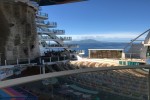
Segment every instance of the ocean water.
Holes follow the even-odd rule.
[[[116,43],[112,42],[114,43],[110,42],[101,42],[103,43],[98,42],[96,43],[78,43],[79,46],[80,47],[75,50],[84,50],[85,51],[85,55],[84,53],[83,57],[88,57],[88,49],[122,49],[128,44],[126,43]]]

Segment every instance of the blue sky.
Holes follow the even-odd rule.
[[[58,29],[63,29],[66,31],[66,35],[73,36],[74,40],[87,39],[92,38],[101,41],[128,41],[133,38],[137,36],[139,34],[150,28],[150,12],[149,14],[150,8],[150,0],[90,0],[83,2],[73,3],[58,5],[42,7],[42,11],[48,13],[49,15],[49,20],[52,21],[56,21],[58,24]]]

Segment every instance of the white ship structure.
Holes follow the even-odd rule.
[[[80,47],[76,44],[70,44],[69,41],[71,41],[72,39],[72,37],[63,36],[65,35],[65,30],[60,30],[55,28],[57,28],[57,22],[51,22],[48,20],[49,18],[48,14],[46,13],[41,12],[41,8],[40,8],[38,3],[33,0],[15,0],[14,2],[18,3],[22,3],[26,4],[31,7],[33,7],[34,10],[36,10],[36,15],[35,19],[37,34],[37,36],[36,36],[38,40],[36,44],[40,44],[39,45],[40,54],[37,55],[39,55],[38,60],[32,59],[34,58],[36,58],[31,55],[31,51],[29,50],[26,52],[28,56],[28,58],[23,58],[19,57],[19,53],[16,55],[18,55],[16,60],[9,60],[5,59],[5,63],[3,65],[1,62],[0,73],[0,80],[2,80],[13,75],[14,74],[19,73],[17,74],[21,73],[21,70],[25,70],[27,68],[19,69],[14,69],[15,66],[20,65],[25,66],[32,65],[36,65],[37,63],[42,64],[49,62],[50,64],[54,64],[58,62],[58,61],[67,62],[71,60],[77,60],[77,55],[83,55],[84,53],[84,51],[82,50],[76,51],[73,49]],[[32,45],[32,46],[27,49],[35,48],[34,47],[34,45]],[[68,42],[64,42],[67,41],[68,41]],[[0,60],[2,60],[1,58]],[[57,2],[56,3],[57,5]]]
[[[65,35],[65,30],[53,29],[57,27],[57,23],[55,22],[49,22],[48,19],[48,14],[40,12],[38,12],[36,17],[37,31],[39,39],[39,43],[41,55],[42,57],[44,54],[44,52],[46,52],[50,50],[55,50],[57,49],[64,50],[63,54],[64,53],[69,54],[73,47],[74,48],[78,48],[78,45],[74,44],[66,44],[65,41],[71,41],[72,39],[72,37],[61,36],[64,35]]]
[[[0,88],[9,87],[21,84],[45,79],[50,78],[62,76],[67,76],[70,81],[92,88],[96,89],[100,89],[107,92],[122,96],[133,98],[139,100],[150,100],[150,71],[144,69],[149,69],[150,47],[150,29],[141,34],[130,42],[124,49],[111,49],[113,50],[103,49],[98,50],[91,49],[90,56],[88,57],[97,57],[97,59],[93,58],[89,59],[81,59],[77,61],[70,61],[71,59],[76,60],[76,52],[71,49],[79,46],[75,44],[68,44],[64,41],[71,41],[73,38],[64,36],[65,32],[66,31],[62,30],[54,29],[58,26],[56,22],[49,22],[48,19],[49,18],[48,14],[40,12],[39,5],[51,5],[59,3],[59,4],[64,3],[76,1],[82,1],[80,0],[47,0],[47,2],[44,0],[37,0],[40,2],[35,2],[36,0],[12,0],[12,4],[22,4],[21,6],[31,7],[27,9],[27,13],[30,13],[32,15],[36,14],[34,19],[32,25],[29,23],[31,19],[27,16],[29,20],[28,24],[25,25],[28,33],[32,30],[28,30],[29,26],[32,29],[35,23],[37,32],[37,34],[33,34],[30,36],[36,36],[35,43],[29,38],[29,40],[24,42],[25,49],[21,51],[21,44],[16,44],[16,47],[12,44],[8,44],[9,48],[5,49],[5,51],[9,51],[2,57],[1,62],[3,61],[5,63],[1,63],[0,70]],[[139,44],[133,42],[138,41],[139,37],[147,33],[148,34],[144,40]],[[10,60],[9,56],[10,55],[15,55],[14,51],[18,51],[16,56],[10,56],[14,60]],[[10,23],[11,30],[16,24]],[[35,48],[39,48],[40,54],[36,54],[38,50],[34,50]],[[16,41],[22,40],[23,41],[24,39],[17,38]],[[20,58],[21,56],[28,57],[24,59]],[[78,52],[83,55],[84,51],[83,51]],[[129,47],[126,53],[124,50]],[[22,26],[19,31],[23,31]],[[14,41],[14,39],[10,39],[9,41]],[[24,36],[28,37],[29,33]],[[14,46],[15,50],[11,51]],[[18,24],[24,24],[24,20],[23,22]],[[37,46],[33,44],[38,44]],[[17,17],[20,15],[16,15]]]

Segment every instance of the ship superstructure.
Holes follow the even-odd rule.
[[[13,67],[20,66],[25,66],[27,67],[31,65],[32,66],[40,64],[44,62],[51,64],[55,64],[59,63],[57,61],[63,62],[67,61],[68,63],[69,59],[74,58],[77,53],[71,49],[79,46],[75,44],[66,44],[65,41],[71,41],[72,39],[72,37],[67,37],[62,35],[65,35],[65,30],[54,29],[57,27],[57,23],[48,21],[48,14],[40,12],[40,4],[37,4],[40,2],[35,2],[35,0],[13,0],[15,1],[11,1],[15,4],[25,4],[25,6],[30,7],[31,10],[32,8],[34,12],[33,13],[34,18],[31,26],[29,23],[26,25],[27,31],[27,38],[22,36],[23,38],[20,39],[21,43],[20,41],[15,48],[17,53],[15,57],[12,56],[13,58],[13,60],[9,60],[10,58],[11,57],[3,59],[3,54],[0,58],[1,69],[0,70],[0,80],[4,79],[10,76],[11,76],[17,72],[17,73],[21,73],[23,69],[17,68],[17,70]],[[34,27],[34,25],[36,26],[34,30],[35,32],[32,30],[30,30],[30,26]],[[31,36],[30,36],[29,32],[32,32]],[[10,57],[11,55],[10,54],[8,51],[9,55]],[[30,9],[28,7],[28,12],[29,10]],[[28,15],[27,17],[30,19]],[[26,42],[25,40],[24,38],[26,38]],[[32,54],[35,53],[35,55]],[[6,3],[8,2],[3,2]],[[26,22],[22,23],[23,24]],[[47,59],[48,57],[48,61]]]
[[[71,48],[76,48],[79,46],[75,44],[66,44],[65,41],[71,41],[72,39],[72,37],[61,36],[64,35],[65,35],[65,30],[53,29],[57,27],[57,23],[55,22],[49,22],[48,19],[48,14],[44,13],[38,11],[37,15],[36,16],[37,34],[38,32],[39,43],[41,55],[42,57],[44,54],[44,52],[55,50],[64,50],[64,53],[70,53]]]
[[[8,66],[8,62],[7,64],[5,59],[5,66],[0,66],[1,72],[0,72],[2,77],[0,77],[1,81],[0,82],[0,88],[17,85],[25,83],[30,82],[41,80],[48,78],[57,77],[67,75],[75,74],[79,74],[79,78],[69,77],[71,81],[76,80],[74,81],[83,84],[81,85],[86,85],[89,87],[99,89],[97,88],[103,89],[109,92],[109,93],[116,92],[116,94],[122,95],[133,96],[138,97],[136,98],[144,100],[146,99],[142,99],[147,96],[147,91],[145,91],[139,92],[142,93],[146,93],[143,95],[137,93],[137,92],[142,90],[142,85],[147,82],[140,80],[142,79],[139,75],[138,73],[133,72],[127,69],[133,69],[149,68],[149,66],[142,65],[138,66],[122,66],[116,65],[115,66],[116,62],[112,65],[107,62],[109,61],[103,61],[106,59],[102,59],[102,63],[98,62],[77,62],[75,66],[70,66],[63,62],[60,62],[60,60],[54,62],[50,61],[42,64],[37,61],[34,67],[32,64],[32,60],[30,63],[31,58],[30,60],[31,55],[34,57],[36,57],[31,53],[35,53],[32,49],[36,46],[25,41],[16,45],[17,46],[18,46],[16,51],[20,51],[20,52],[17,57],[21,57],[20,54],[23,54],[24,50],[27,55],[24,57],[28,56],[29,57],[28,62],[24,61],[24,66],[20,63],[20,59],[17,59],[15,64],[13,65]],[[30,20],[29,20],[27,24],[25,24],[27,34],[26,35],[28,38],[25,39],[29,40],[33,40],[30,37],[34,37],[34,36],[38,37],[38,46],[40,46],[40,51],[42,51],[41,56],[48,54],[49,58],[53,56],[60,56],[60,54],[64,54],[64,56],[73,52],[69,50],[73,47],[77,47],[77,45],[65,44],[65,42],[64,41],[73,39],[70,37],[60,37],[57,35],[64,35],[65,31],[63,30],[54,30],[57,26],[57,22],[48,22],[48,14],[39,13],[37,9],[37,12],[36,19],[34,19],[32,24],[29,24]],[[29,29],[34,25],[35,20],[36,20],[36,24],[37,30],[38,35],[34,34],[34,32],[29,38],[28,35],[33,32]],[[9,80],[2,80],[9,76],[6,75],[15,75],[14,79]],[[34,16],[34,10],[30,10],[28,10],[32,8],[28,8],[27,11],[27,15],[29,15],[32,11],[32,15],[30,16]],[[99,72],[97,71],[102,71],[105,73],[89,73],[86,75],[82,75],[79,73],[95,72]],[[18,49],[20,45],[20,44],[24,44],[23,45],[27,44],[27,46],[22,49]],[[150,91],[150,71],[148,76],[149,82],[149,90],[147,90]],[[37,3],[33,2],[34,8],[38,9]],[[25,2],[30,0],[15,0],[17,1],[21,1]],[[26,22],[22,21],[23,22],[19,23],[20,26],[25,23]],[[10,54],[11,47],[10,44],[8,49]],[[68,1],[72,1],[70,0],[58,0],[60,1]],[[135,80],[135,84],[130,83],[134,80]],[[10,26],[13,27],[13,23],[10,23]],[[57,1],[57,0],[46,0],[48,1]],[[61,53],[56,52],[60,50],[61,48]],[[110,70],[116,70],[114,71],[109,73]],[[38,1],[43,1],[47,1],[45,0],[37,0]],[[148,41],[145,45],[149,45]],[[55,55],[51,55],[51,52],[55,53],[53,54]],[[126,69],[125,71],[120,71],[124,69]],[[46,60],[47,59],[43,59],[42,61]],[[56,70],[59,68],[61,70]],[[121,84],[123,83],[128,83],[126,84]],[[24,33],[21,30],[20,32]],[[32,6],[32,4],[30,5],[28,6]],[[31,41],[31,43],[35,42]],[[113,86],[112,82],[114,82]],[[145,86],[143,90],[146,88]],[[28,16],[29,19],[31,18]],[[149,54],[148,50],[147,53]],[[37,1],[33,0],[31,1]],[[114,58],[113,61],[115,61]],[[58,65],[61,64],[61,66]],[[16,36],[18,35],[17,33]],[[139,87],[141,88],[136,88]]]
[[[131,58],[132,59],[133,58],[147,60],[145,59],[149,59],[150,55],[150,48],[149,50],[150,46],[149,44],[150,40],[150,29],[147,30],[139,35],[135,38],[131,40],[131,42],[127,44],[127,45],[124,49],[126,50],[127,48],[126,56],[127,58]]]

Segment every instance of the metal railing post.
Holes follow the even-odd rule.
[[[17,66],[19,63],[19,61],[17,57]]]
[[[131,52],[130,54],[130,60],[131,58]]]
[[[1,56],[2,58],[2,53],[0,53],[0,65],[2,65],[2,59]]]
[[[32,63],[30,62],[30,58],[28,58],[28,64]]]
[[[65,57],[64,55],[64,59],[65,61]]]
[[[42,66],[40,64],[40,74],[42,74]]]
[[[42,66],[44,64],[44,60],[42,60]]]
[[[50,60],[51,63],[51,57],[49,58]]]
[[[45,74],[45,65],[42,65],[42,74]]]
[[[5,60],[5,67],[7,64],[7,60]]]
[[[148,86],[148,100],[150,100],[150,70],[149,68],[148,77],[148,84],[147,82]]]
[[[44,75],[45,73],[45,69],[44,60],[42,60],[42,71]]]
[[[58,62],[59,60],[59,55],[58,57]]]
[[[40,65],[42,62],[40,57],[39,60]]]

